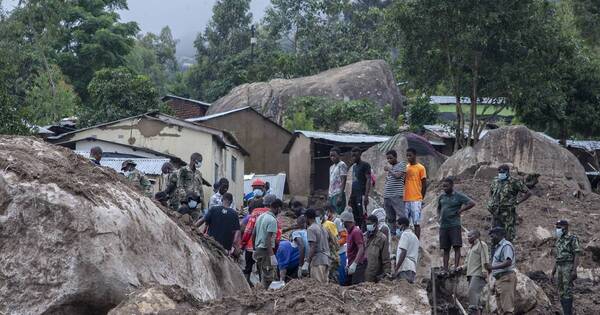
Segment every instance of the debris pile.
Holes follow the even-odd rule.
[[[178,285],[201,301],[250,290],[239,268],[206,238],[185,231],[150,199],[144,196],[113,171],[98,167],[67,149],[53,146],[32,138],[0,136],[0,262],[0,314],[105,314],[137,289],[151,284],[166,285]]]

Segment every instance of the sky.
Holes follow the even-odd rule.
[[[217,0],[128,0],[129,10],[119,12],[123,21],[136,21],[139,25],[142,32],[149,32],[158,33],[166,24],[170,27],[174,37],[180,40],[177,55],[193,57],[195,53],[193,42],[199,32],[203,31],[212,14],[212,7]],[[259,20],[264,16],[264,12],[271,0],[251,0],[251,10],[255,20]],[[4,0],[2,2],[4,7],[9,9],[16,4],[19,0]]]

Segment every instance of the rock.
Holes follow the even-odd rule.
[[[389,104],[392,106],[394,117],[402,112],[404,99],[397,86],[392,72],[388,64],[382,60],[367,60],[337,68],[331,69],[316,75],[287,80],[283,79],[277,79],[266,82],[253,83],[241,85],[231,90],[229,94],[215,101],[208,110],[207,115],[214,114],[248,106],[252,107],[279,124],[283,125],[283,116],[287,105],[294,97],[311,96],[320,96],[338,100],[351,100],[368,99],[382,106]]]
[[[147,284],[178,285],[201,301],[250,290],[238,266],[225,256],[224,252],[206,238],[187,233],[150,199],[142,195],[114,171],[96,166],[66,148],[57,147],[32,138],[0,136],[0,204],[5,206],[0,217],[0,314],[104,314],[125,299],[129,293]]]
[[[517,270],[517,285],[515,297],[515,314],[522,314],[536,310],[540,310],[543,315],[545,310],[551,309],[551,303],[548,297],[540,287],[531,279]],[[497,302],[494,294],[490,294],[490,286],[494,285],[495,281],[493,279],[484,289],[481,297],[483,301],[489,301],[490,311],[491,314],[495,313],[497,309]]]
[[[342,124],[341,125],[337,131],[337,132],[344,133],[354,133],[365,134],[369,133],[369,129],[367,125],[365,123],[350,121],[349,121]]]
[[[592,253],[592,258],[595,262],[600,263],[600,240],[599,238],[595,238],[590,241],[584,246],[584,250]]]
[[[135,292],[108,313],[108,315],[139,315],[162,314],[166,315],[171,314],[189,314],[196,313],[200,301],[196,300],[190,293],[178,286],[175,285],[171,286],[161,286],[145,288]]]
[[[537,226],[534,234],[538,241],[545,241],[549,239],[552,239],[553,237],[552,233],[546,229],[540,226]]]
[[[575,156],[556,142],[540,133],[532,131],[523,126],[509,126],[490,131],[474,147],[468,147],[457,152],[444,163],[437,174],[436,179],[440,180],[447,176],[456,176],[473,177],[476,171],[482,167],[495,168],[502,164],[510,164],[519,172],[527,174],[540,174],[539,182],[548,180],[572,183],[572,187],[588,193],[592,190],[583,167]]]

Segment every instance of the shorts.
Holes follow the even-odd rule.
[[[333,207],[338,215],[342,213],[344,211],[347,204],[346,200],[346,196],[343,192],[332,196],[329,196],[328,200],[329,204]]]
[[[448,250],[452,247],[456,248],[457,247],[462,247],[462,230],[461,226],[453,226],[455,227],[443,228],[439,228],[439,233],[440,249]]]
[[[384,198],[384,207],[386,214],[386,221],[394,226],[396,225],[396,221],[401,217],[406,216],[404,206],[403,196],[396,196],[392,197]]]
[[[405,213],[406,217],[408,217],[413,225],[420,225],[421,219],[421,215],[422,201],[407,201],[404,205],[405,209]]]

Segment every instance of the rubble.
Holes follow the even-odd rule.
[[[181,224],[173,220],[155,203],[129,184],[113,171],[98,167],[67,149],[53,146],[32,138],[0,136],[0,262],[0,314],[104,314],[123,300],[131,292],[148,284],[179,285],[201,301],[250,290],[240,270],[212,240],[185,230]]]

